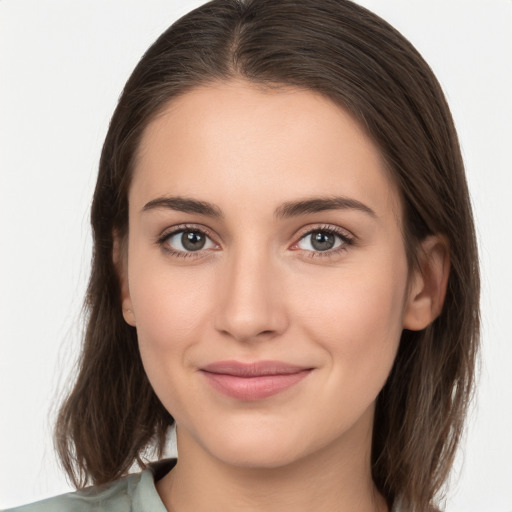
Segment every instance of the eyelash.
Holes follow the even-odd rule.
[[[181,258],[196,258],[202,254],[203,250],[193,251],[180,251],[172,249],[167,242],[174,235],[185,232],[192,232],[201,234],[213,241],[213,238],[208,230],[203,227],[199,227],[195,225],[184,224],[176,226],[170,231],[166,231],[158,238],[157,243],[164,251],[174,257]]]
[[[303,250],[303,252],[310,258],[327,258],[334,257],[347,250],[349,246],[354,245],[355,241],[355,237],[353,235],[349,235],[346,231],[331,225],[323,225],[321,226],[317,226],[304,232],[299,236],[298,241],[293,244],[294,247],[302,240],[314,233],[322,233],[332,235],[339,238],[341,241],[341,245],[336,248],[325,250],[327,251]]]
[[[355,244],[355,237],[349,234],[345,231],[330,225],[317,226],[302,233],[293,245],[294,246],[307,237],[319,232],[337,237],[341,240],[341,245],[336,248],[324,251],[306,250],[302,250],[306,257],[313,258],[317,258],[321,257],[325,258],[334,257],[347,250],[348,247]],[[188,231],[198,233],[205,236],[213,241],[213,238],[208,230],[201,226],[184,224],[176,226],[170,231],[164,232],[157,240],[157,244],[167,253],[174,257],[181,258],[196,258],[200,257],[203,250],[193,251],[181,251],[172,249],[167,242],[174,235]],[[293,249],[297,251],[302,249]]]

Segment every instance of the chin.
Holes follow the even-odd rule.
[[[245,446],[232,447],[213,455],[226,464],[235,467],[249,469],[276,469],[293,463],[302,458],[296,449],[283,449],[273,445],[261,446],[259,445]]]
[[[306,458],[310,455],[319,451],[329,445],[329,439],[321,437],[317,439],[312,434],[293,427],[289,425],[261,425],[257,427],[253,425],[237,428],[232,428],[222,431],[211,432],[212,436],[207,439],[203,439],[201,443],[206,450],[215,458],[228,465],[240,468],[253,469],[275,469],[284,467]]]
[[[236,428],[215,428],[207,432],[203,432],[198,436],[193,435],[196,439],[195,445],[200,447],[212,457],[228,465],[248,469],[268,469],[281,467],[289,464],[303,457],[305,448],[290,429],[279,428],[275,424],[272,429],[268,424],[266,428],[260,424],[260,426],[250,425],[240,425]]]

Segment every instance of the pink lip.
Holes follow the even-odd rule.
[[[236,399],[245,401],[264,399],[287,389],[299,382],[311,372],[312,368],[307,368],[276,361],[262,361],[248,364],[235,361],[223,361],[210,364],[200,369],[201,373],[205,376],[212,387],[223,394]]]

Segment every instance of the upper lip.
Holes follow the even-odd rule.
[[[220,361],[209,364],[200,368],[200,370],[211,373],[228,375],[240,377],[254,377],[272,375],[286,375],[298,373],[303,371],[310,370],[311,368],[287,363],[279,361],[259,361],[250,363],[246,363],[235,361]]]

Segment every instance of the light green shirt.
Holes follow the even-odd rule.
[[[148,468],[140,473],[132,474],[110,483],[100,486],[95,486],[79,491],[69,493],[30,504],[3,511],[4,512],[168,512],[156,490],[155,483],[172,469],[176,463],[176,459],[168,459],[151,464]],[[396,505],[391,512],[400,512],[401,508]]]
[[[81,491],[73,492],[4,511],[5,512],[168,512],[156,490],[155,481],[162,477],[174,467],[176,460],[172,459],[153,464],[140,473],[132,474],[110,483],[100,486],[90,487]]]

